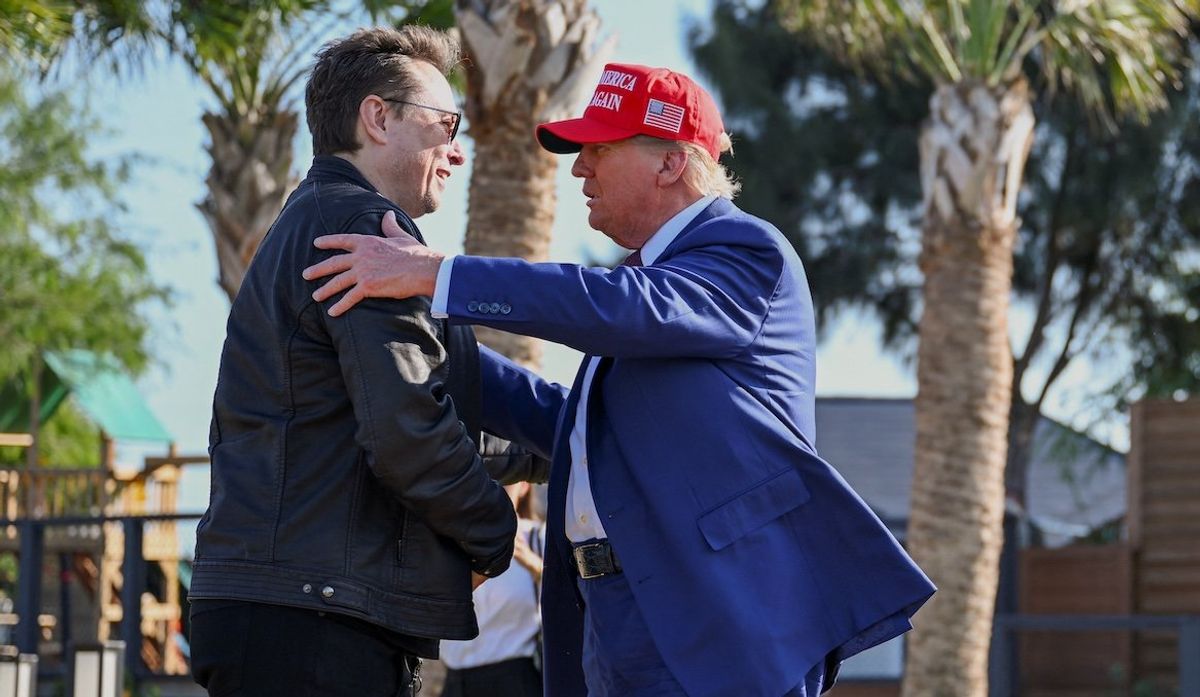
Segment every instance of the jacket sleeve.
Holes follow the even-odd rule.
[[[485,468],[491,477],[502,484],[510,484],[525,481],[536,484],[547,482],[549,478],[550,464],[549,460],[517,444],[490,433],[484,431],[480,449]]]
[[[541,458],[547,471],[544,479],[530,481],[544,481],[549,478],[548,470],[553,448],[557,424],[569,390],[561,385],[547,381],[486,346],[480,345],[480,365],[483,394],[484,425],[489,431],[521,445]]]
[[[529,263],[521,260],[461,256],[455,257],[446,310],[452,319],[561,343],[588,354],[618,357],[675,357],[728,358],[742,353],[757,337],[788,265],[780,248],[752,227],[725,223],[719,236],[706,229],[689,234],[689,247],[649,267],[590,268],[572,264]]]
[[[511,558],[517,518],[505,491],[488,475],[477,449],[459,420],[445,386],[448,375],[448,356],[440,336],[439,326],[429,315],[429,298],[419,297],[406,300],[368,299],[336,319],[321,312],[333,342],[358,425],[356,439],[365,451],[368,464],[378,481],[433,531],[457,542],[470,558],[473,570],[492,577],[506,570]],[[378,234],[384,209],[359,216],[341,231]],[[338,297],[328,299],[321,309],[327,311]],[[312,255],[316,261],[329,255],[317,251]]]

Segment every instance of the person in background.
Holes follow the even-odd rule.
[[[534,517],[532,487],[525,481],[505,486],[518,515],[518,530],[514,546],[514,562],[506,572],[477,588],[473,594],[480,635],[469,641],[443,641],[441,647],[441,658],[448,670],[442,697],[540,697],[543,693],[539,659],[541,646],[540,589],[543,569],[544,525]]]

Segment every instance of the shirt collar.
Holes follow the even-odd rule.
[[[704,196],[678,213],[666,222],[642,247],[640,251],[641,260],[643,265],[652,265],[662,253],[697,215],[711,204],[717,198],[714,196]]]

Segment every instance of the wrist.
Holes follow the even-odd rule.
[[[425,255],[425,264],[421,274],[422,294],[428,296],[433,296],[435,292],[438,275],[443,261],[447,255],[431,250]]]

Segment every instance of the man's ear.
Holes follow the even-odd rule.
[[[663,153],[660,168],[657,173],[657,182],[660,187],[668,187],[680,180],[686,168],[688,155],[687,153],[679,150],[671,150]]]
[[[384,144],[387,140],[387,118],[390,105],[379,97],[373,94],[365,97],[359,105],[359,125],[367,139],[378,144]]]

